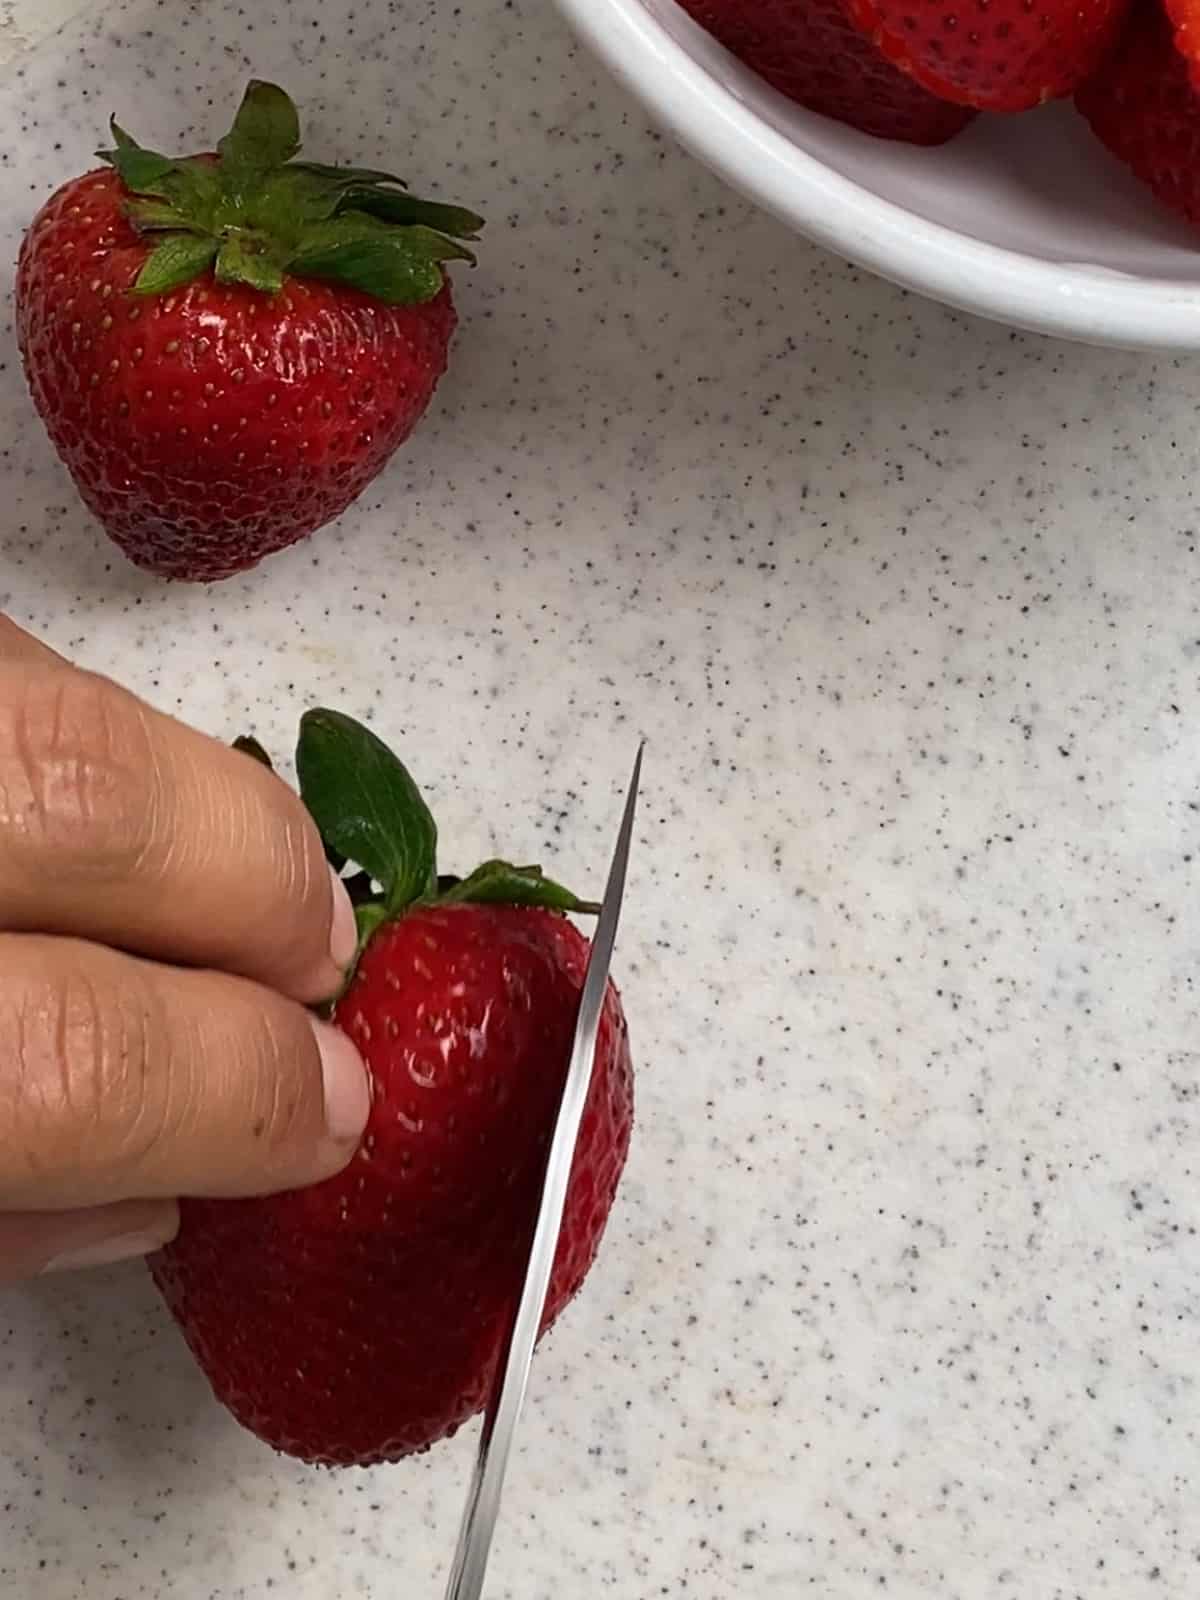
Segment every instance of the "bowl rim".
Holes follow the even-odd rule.
[[[641,0],[555,0],[579,35],[690,151],[733,186],[809,238],[894,283],[964,311],[1040,333],[1126,349],[1200,350],[1200,286],[1180,279],[1144,279],[1081,263],[1055,263],[966,236],[874,194],[799,148],[726,87],[661,26]]]

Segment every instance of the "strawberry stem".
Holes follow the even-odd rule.
[[[600,908],[547,876],[539,865],[515,865],[499,858],[486,861],[466,877],[437,873],[437,828],[419,789],[403,763],[372,731],[345,714],[318,708],[303,715],[295,758],[301,797],[318,827],[327,857],[339,873],[352,869],[343,880],[354,905],[359,934],[359,954],[382,923],[399,918],[416,905],[499,904],[532,907],[579,915],[596,915]],[[269,767],[270,757],[259,742],[248,734],[235,741],[235,747]]]
[[[131,224],[155,243],[133,286],[139,295],[159,295],[212,271],[218,283],[241,284],[268,295],[280,293],[288,276],[316,278],[354,288],[388,304],[417,304],[434,298],[444,286],[444,262],[475,259],[464,241],[476,239],[483,220],[464,208],[422,200],[405,192],[404,181],[386,172],[299,162],[299,119],[293,102],[279,86],[255,80],[249,84],[231,130],[219,141],[217,155],[177,159],[144,148],[113,119],[113,147],[98,153],[118,173],[129,196],[126,210]]]

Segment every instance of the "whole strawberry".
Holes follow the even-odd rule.
[[[935,97],[887,58],[849,17],[845,0],[681,0],[687,12],[727,48],[779,90],[803,106],[882,138],[933,146],[949,139],[971,121],[971,112]]]
[[[155,1278],[217,1395],[240,1421],[273,1447],[327,1465],[365,1465],[420,1451],[452,1432],[485,1404],[522,1269],[575,1023],[589,947],[563,913],[588,908],[536,870],[491,861],[464,880],[436,878],[434,823],[405,769],[366,729],[331,712],[306,715],[297,754],[301,789],[336,863],[348,858],[364,871],[352,880],[364,944],[356,971],[332,1016],[356,1041],[372,1076],[373,1104],[361,1149],[343,1174],[304,1191],[245,1201],[184,1200],[178,1239],[151,1262]],[[546,1314],[547,1327],[578,1290],[595,1257],[628,1150],[632,1117],[632,1068],[618,994],[610,985]]]
[[[244,570],[338,516],[381,470],[424,413],[445,366],[455,318],[443,262],[472,257],[462,242],[482,225],[471,212],[416,199],[390,174],[300,162],[296,108],[281,88],[252,81],[231,130],[213,154],[176,160],[139,147],[114,121],[109,166],[67,183],[43,206],[22,243],[16,283],[17,334],[34,403],[86,503],[131,561],[168,578],[212,581]]]
[[[1160,201],[1192,223],[1200,227],[1200,93],[1194,85],[1189,61],[1178,51],[1169,18],[1154,6],[1145,6],[1133,15],[1118,47],[1104,67],[1077,94],[1076,103],[1100,140],[1149,187]]]

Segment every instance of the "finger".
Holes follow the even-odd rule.
[[[355,948],[354,916],[344,890],[329,871],[315,827],[295,794],[264,766],[156,712],[106,679],[61,665],[52,666],[0,662],[0,929],[77,935],[174,962],[208,966],[250,977],[306,1001],[328,998],[338,987]]]
[[[168,1200],[136,1200],[68,1212],[0,1213],[0,1286],[42,1274],[105,1265],[150,1254],[172,1240],[179,1227],[178,1203]]]
[[[67,663],[52,649],[22,629],[4,614],[0,614],[0,662],[25,662],[47,666],[62,666]]]
[[[273,991],[224,974],[164,967],[81,941],[0,934],[0,1210],[66,1210],[135,1198],[252,1194],[307,1185],[340,1170],[356,1149],[369,1110],[370,1086],[357,1051],[346,1036]]]

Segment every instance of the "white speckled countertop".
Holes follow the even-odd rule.
[[[579,878],[600,874],[634,737],[651,738],[646,805],[620,962],[640,1069],[640,1125],[631,1167],[598,1270],[538,1361],[488,1599],[1164,1600],[1200,1591],[1200,1183],[1200,866],[1200,642],[1196,366],[1057,346],[971,323],[851,272],[750,211],[662,138],[579,51],[544,0],[457,7],[420,0],[119,0],[100,11],[7,0],[12,38],[68,17],[65,32],[17,55],[0,88],[0,182],[6,263],[39,198],[87,159],[110,109],[153,143],[211,136],[251,71],[281,78],[304,105],[314,154],[395,162],[493,219],[479,270],[460,279],[464,323],[452,372],[415,443],[342,523],[245,579],[210,590],[164,587],[126,567],[82,512],[27,405],[7,325],[0,354],[0,604],[65,648],[220,735],[251,725],[276,748],[314,700],[372,715],[423,775],[463,861],[501,841]],[[217,1410],[138,1268],[6,1293],[0,1306],[0,1592],[25,1600],[434,1600],[441,1592],[474,1436],[392,1469],[336,1477],[276,1459]]]

